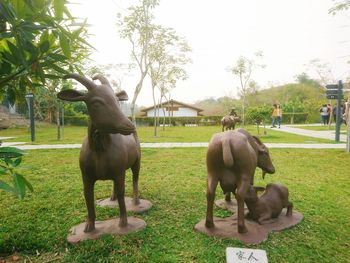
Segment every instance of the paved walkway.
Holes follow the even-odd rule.
[[[335,131],[331,130],[323,131],[317,131],[304,129],[300,128],[293,127],[282,125],[281,128],[274,128],[266,127],[266,128],[294,134],[323,139],[331,140],[335,141]],[[340,142],[346,142],[346,135],[344,134],[340,134]],[[321,126],[319,125],[309,125],[312,126]],[[302,125],[305,126],[307,125]]]

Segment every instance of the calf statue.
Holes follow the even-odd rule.
[[[96,180],[112,180],[114,184],[114,190],[112,198],[117,198],[120,211],[119,228],[125,228],[128,224],[124,197],[125,189],[125,173],[128,168],[131,168],[133,175],[133,200],[134,204],[139,204],[138,180],[140,165],[140,146],[134,125],[122,112],[119,105],[119,101],[123,101],[129,99],[124,90],[115,94],[106,78],[99,74],[94,76],[92,80],[99,80],[101,84],[99,85],[85,77],[75,74],[67,74],[65,79],[71,78],[76,80],[82,84],[89,90],[86,94],[75,90],[64,90],[58,93],[58,98],[68,101],[85,101],[90,117],[90,121],[88,129],[88,135],[83,144],[80,153],[80,166],[84,188],[84,195],[88,212],[87,221],[85,225],[84,232],[92,232],[95,228],[94,186]]]
[[[241,121],[239,116],[226,115],[221,119],[222,129],[222,133],[225,129],[228,130],[234,130],[235,128],[236,123],[239,123]]]
[[[244,218],[244,202],[247,192],[253,183],[254,175],[256,167],[262,168],[263,172],[273,174],[275,170],[270,158],[268,149],[258,138],[251,135],[244,129],[236,130],[214,134],[209,144],[206,158],[208,175],[207,182],[207,210],[205,224],[206,228],[214,228],[213,213],[213,205],[215,197],[215,192],[218,182],[225,194],[231,192],[236,193],[236,197],[238,209],[238,233],[245,233],[248,231],[245,225]]]
[[[292,216],[292,212],[293,204],[289,201],[288,197],[289,195],[288,188],[280,184],[271,183],[266,186],[266,191],[264,187],[259,187],[251,186],[245,198],[245,202],[248,208],[249,212],[247,217],[259,222],[261,224],[268,221],[273,218],[277,218],[281,213],[283,208],[287,208],[286,216]],[[259,198],[256,191],[265,191]]]

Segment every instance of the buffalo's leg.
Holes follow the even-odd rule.
[[[214,227],[213,216],[213,205],[215,197],[215,192],[218,182],[217,178],[210,175],[208,175],[207,188],[207,206],[206,219],[205,226],[208,228],[212,228]]]
[[[289,202],[287,206],[287,209],[286,216],[292,216],[293,203],[291,202]]]
[[[244,202],[245,196],[250,186],[250,180],[248,179],[244,176],[243,175],[238,186],[238,191],[237,189],[236,197],[238,209],[238,232],[240,233],[244,233],[248,232],[248,231],[245,225],[244,218]]]
[[[131,167],[132,172],[133,184],[133,204],[135,205],[139,205],[140,203],[139,195],[138,184],[139,175],[140,165],[140,160],[138,159],[136,163]]]
[[[112,201],[116,201],[117,199],[117,189],[115,181],[113,181],[113,187],[112,194],[110,200]]]
[[[122,227],[126,227],[127,225],[127,216],[125,202],[125,198],[124,200],[125,194],[125,171],[124,171],[120,173],[115,180],[115,182],[117,193],[117,198],[119,206],[120,213],[120,217],[119,226]]]
[[[84,231],[85,232],[90,232],[94,230],[95,228],[95,219],[96,217],[94,203],[94,181],[86,180],[84,180],[84,195],[87,208],[88,212],[88,216]]]
[[[225,201],[227,202],[231,202],[231,192],[227,192],[226,194],[225,192]]]

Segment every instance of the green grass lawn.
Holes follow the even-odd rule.
[[[245,247],[239,241],[209,237],[193,231],[193,226],[205,217],[206,203],[206,176],[205,159],[206,149],[202,148],[176,149],[143,149],[140,182],[141,197],[153,201],[153,209],[141,215],[128,214],[141,218],[147,222],[147,228],[143,231],[125,236],[104,236],[100,240],[86,241],[74,246],[67,243],[66,238],[71,227],[85,221],[86,210],[82,192],[81,176],[78,166],[78,149],[54,150],[30,150],[24,159],[24,164],[31,165],[32,169],[24,172],[35,188],[35,193],[29,193],[23,201],[18,200],[8,193],[0,192],[0,255],[5,257],[17,251],[22,261],[45,262],[225,262],[225,247]],[[295,209],[305,214],[303,221],[295,227],[279,233],[270,234],[268,240],[259,245],[253,245],[248,247],[266,250],[270,262],[349,262],[350,219],[350,157],[342,150],[271,149],[271,155],[276,168],[276,174],[266,176],[265,181],[261,179],[261,171],[256,172],[256,185],[264,185],[270,182],[280,182],[289,187],[290,197]],[[111,182],[98,181],[95,188],[96,198],[108,197],[111,191]],[[118,216],[119,212],[115,209],[97,207],[97,220],[109,219]],[[126,187],[127,196],[131,196],[131,177],[128,172]],[[223,217],[231,215],[215,207],[215,215]],[[216,198],[222,198],[222,192],[218,189]]]
[[[154,127],[137,127],[139,137],[141,142],[208,142],[213,134],[221,131],[221,127],[217,126],[209,126],[187,127],[178,126],[174,127],[165,127],[165,130],[158,128],[158,137],[154,136]],[[35,144],[46,144],[69,143],[81,143],[88,132],[86,127],[70,126],[66,126],[64,130],[64,137],[61,141],[57,141],[57,129],[55,126],[41,125],[36,128],[36,139]],[[265,136],[264,133],[263,128],[260,128],[260,136],[264,142],[275,143],[332,143],[333,141],[285,133],[274,130],[266,129],[267,134]],[[26,128],[13,128],[0,131],[0,137],[10,136],[16,138],[7,141],[13,141],[30,142],[30,131]],[[255,126],[245,126],[252,134],[258,135]]]

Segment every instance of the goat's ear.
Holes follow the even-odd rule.
[[[80,92],[76,90],[70,89],[66,90],[64,90],[58,93],[57,96],[59,99],[67,101],[84,101],[86,97],[85,93]]]
[[[265,191],[265,188],[260,186],[254,186],[254,188],[256,192],[261,191]]]
[[[115,94],[116,96],[117,98],[118,96],[119,101],[125,101],[129,99],[129,98],[126,92],[124,90],[122,91],[121,91]]]

